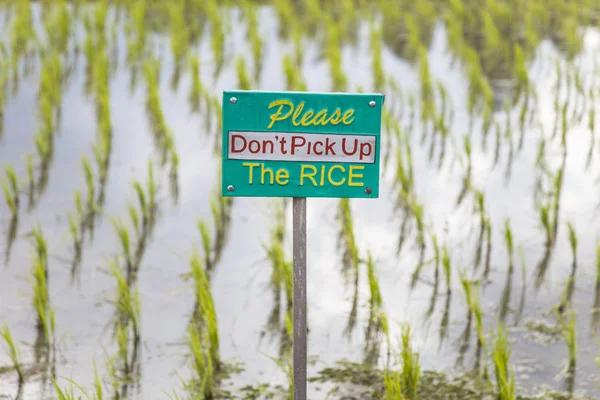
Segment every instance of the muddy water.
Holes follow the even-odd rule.
[[[489,133],[487,150],[483,151],[479,129],[472,132],[473,184],[485,191],[493,228],[492,270],[482,295],[487,333],[493,329],[506,281],[507,257],[503,239],[503,220],[510,217],[515,245],[523,245],[526,263],[525,304],[521,318],[516,322],[523,283],[518,258],[512,281],[508,316],[518,385],[530,389],[542,384],[562,389],[563,381],[555,378],[567,358],[567,347],[562,339],[546,345],[524,328],[525,320],[543,320],[545,313],[558,303],[572,263],[565,221],[573,221],[579,238],[579,265],[574,306],[578,313],[578,354],[575,388],[597,396],[595,356],[600,352],[590,331],[590,314],[594,295],[597,197],[595,191],[600,150],[588,171],[584,168],[591,135],[583,128],[570,129],[567,139],[568,152],[561,205],[559,237],[545,285],[536,294],[532,284],[535,265],[542,256],[544,239],[533,202],[534,166],[540,130],[527,129],[522,151],[514,151],[510,179],[505,179],[510,144],[503,138],[498,164],[494,166],[494,132]],[[83,96],[84,71],[82,59],[63,97],[63,111],[48,188],[34,211],[20,214],[18,235],[8,263],[0,269],[0,322],[6,322],[19,342],[25,364],[32,366],[36,324],[27,277],[33,253],[26,234],[39,221],[50,243],[50,297],[55,310],[58,345],[57,375],[85,385],[92,381],[94,360],[105,377],[104,359],[116,350],[108,328],[114,308],[107,301],[115,289],[115,282],[106,272],[109,258],[119,250],[116,235],[105,217],[97,226],[92,244],[86,244],[79,281],[72,286],[70,276],[71,245],[66,215],[74,209],[72,191],[86,187],[79,160],[86,154],[91,160],[96,128],[93,104]],[[188,374],[184,336],[194,302],[191,288],[183,281],[192,247],[201,245],[196,220],[210,218],[209,197],[218,187],[218,159],[213,152],[215,133],[205,127],[206,115],[192,115],[186,102],[191,80],[184,75],[177,93],[170,90],[171,57],[168,38],[157,38],[161,61],[161,99],[167,123],[173,129],[180,158],[179,178],[180,194],[177,204],[170,198],[166,173],[160,175],[159,220],[139,276],[142,311],[143,367],[137,398],[163,398],[163,393],[177,387]],[[274,300],[267,286],[272,271],[260,242],[268,240],[274,199],[235,199],[228,241],[212,282],[220,330],[222,359],[243,363],[245,370],[231,380],[236,387],[259,382],[285,384],[285,376],[266,355],[276,356],[279,343],[263,333]],[[394,157],[381,177],[381,198],[351,201],[357,240],[363,257],[369,249],[376,260],[385,307],[393,338],[400,332],[395,322],[407,321],[413,324],[414,339],[424,368],[457,372],[458,338],[465,324],[466,306],[456,273],[449,310],[450,336],[440,345],[440,327],[446,296],[441,288],[434,315],[426,321],[424,315],[431,301],[432,287],[422,282],[411,292],[408,284],[419,257],[413,234],[398,257],[396,253],[401,218],[394,215]],[[411,135],[416,192],[424,207],[426,222],[449,247],[453,266],[471,270],[479,228],[470,197],[456,208],[464,171],[456,157],[463,157],[462,136],[470,131],[466,105],[468,85],[463,72],[449,61],[443,25],[438,25],[429,52],[431,75],[443,83],[451,97],[455,116],[450,132],[457,145],[448,144],[446,164],[440,169],[428,159],[429,143],[421,144],[421,128],[417,123]],[[336,220],[337,199],[312,199],[308,202],[309,278],[309,355],[318,356],[318,362],[309,368],[312,374],[340,359],[362,360],[369,292],[366,277],[361,275],[359,323],[349,340],[342,336],[351,306],[352,291],[344,286],[340,271],[342,258],[336,247],[339,224]],[[130,92],[130,73],[121,66],[110,83],[114,140],[104,210],[106,216],[126,216],[127,202],[135,200],[131,180],[145,180],[148,159],[156,159],[145,109],[145,89],[142,84]],[[1,164],[14,164],[20,177],[26,177],[24,155],[35,150],[37,73],[22,83],[19,92],[7,103],[4,139],[0,143]],[[226,66],[217,80],[213,80],[209,34],[196,51],[202,62],[202,80],[215,94],[237,86],[234,55],[251,56],[243,24],[234,10],[229,17],[232,29],[227,38]],[[284,90],[281,56],[292,48],[276,38],[277,20],[270,8],[261,8],[259,21],[266,48],[260,90]],[[554,57],[561,57],[549,42],[543,44],[530,68],[539,97],[538,115],[547,132],[551,131],[555,117],[553,107]],[[351,89],[371,86],[368,28],[363,26],[356,47],[343,47],[343,58]],[[305,49],[304,75],[310,91],[330,90],[329,68],[316,44],[308,42]],[[399,82],[405,92],[418,91],[419,72],[385,48],[383,58],[385,71]],[[592,71],[600,35],[596,29],[587,31],[585,49],[578,59],[582,69]],[[26,384],[24,398],[37,398],[46,390],[36,376]],[[13,395],[16,383],[15,374],[1,374],[0,394]],[[558,140],[549,145],[549,162],[555,171],[560,163]],[[462,369],[473,366],[474,337]],[[5,229],[10,215],[6,207],[0,207],[0,224]],[[312,387],[311,398],[322,398],[324,392]],[[123,65],[125,42],[120,37],[120,58]],[[431,268],[424,267],[423,280],[431,280]],[[10,363],[2,352],[0,366]],[[292,213],[287,209],[288,231]]]

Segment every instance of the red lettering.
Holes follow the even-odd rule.
[[[363,143],[361,143],[360,150],[360,154],[359,159],[361,160],[364,158],[362,157],[368,156],[371,154],[372,148],[371,143],[367,142]]]
[[[300,148],[306,144],[306,140],[304,137],[298,136],[292,136],[291,154],[294,155],[296,150],[296,148]],[[301,144],[297,144],[297,140],[299,142],[301,142]]]
[[[321,141],[316,141],[313,146],[313,153],[316,155],[321,155],[323,154],[323,150],[317,150],[317,146],[321,146],[322,149],[323,145],[323,142]]]
[[[246,148],[246,144],[247,146],[246,140],[243,136],[239,135],[232,135],[231,138],[231,152],[234,153],[239,153],[243,152]],[[236,144],[236,139],[241,139],[242,143],[242,147],[238,150],[236,147],[235,142]]]
[[[346,138],[345,138],[343,139],[342,140],[342,149],[343,153],[347,156],[351,156],[355,154],[358,150],[358,140],[356,139],[354,139],[354,147],[352,151],[353,152],[348,152],[346,148]]]
[[[329,138],[326,138],[325,147],[325,155],[336,155],[335,151],[333,148],[333,147],[336,143],[335,141],[329,142]]]
[[[251,140],[248,145],[248,150],[249,148],[250,153],[255,154],[259,153],[261,148],[260,142],[256,140]],[[254,147],[253,149],[253,145],[255,145]]]

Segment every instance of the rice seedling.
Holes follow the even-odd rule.
[[[12,362],[14,371],[17,373],[18,381],[18,386],[16,398],[19,398],[23,386],[25,382],[25,378],[22,367],[22,363],[20,357],[20,350],[15,342],[9,329],[7,325],[3,324],[2,328],[0,331],[0,336],[3,340],[11,362]]]
[[[50,361],[50,351],[55,343],[54,339],[55,325],[55,315],[50,303],[48,281],[48,246],[40,226],[36,225],[32,230],[33,245],[35,250],[34,254],[33,265],[31,269],[29,279],[32,290],[32,301],[36,316],[37,340],[35,345],[38,362],[41,357],[44,357],[46,362]]]
[[[11,218],[17,218],[19,210],[19,203],[20,203],[18,182],[14,168],[14,167],[9,165],[5,167],[5,176],[2,176],[2,183],[4,194],[5,200],[9,209],[11,213]]]
[[[155,147],[160,155],[161,165],[165,165],[167,161],[167,145],[168,129],[162,109],[160,98],[159,83],[159,77],[160,63],[158,59],[154,58],[147,60],[144,65],[144,71],[147,87],[147,94],[146,107],[150,121]]]
[[[31,51],[36,35],[33,25],[33,19],[31,9],[30,1],[27,0],[19,3],[14,15],[10,29],[10,64],[13,73],[14,91],[17,90],[19,79],[19,61]]]
[[[446,281],[446,283],[447,293],[451,293],[452,289],[451,284],[452,273],[451,266],[451,262],[447,247],[445,246],[443,247],[442,256],[442,265],[444,270]]]
[[[439,287],[439,275],[441,260],[441,252],[437,237],[434,232],[431,236],[432,244],[434,252],[434,260],[433,258],[434,266],[434,276],[433,289],[430,304],[428,309],[426,313],[426,318],[429,319],[433,313],[437,300],[438,293]]]
[[[115,321],[115,335],[118,349],[117,353],[112,360],[112,367],[115,373],[116,382],[123,382],[122,396],[126,396],[127,384],[136,380],[140,372],[139,357],[140,359],[141,329],[140,324],[141,308],[141,304],[137,287],[135,284],[129,282],[120,264],[120,260],[117,258],[109,262],[110,272],[117,284],[117,288],[113,302],[116,310]],[[130,353],[130,343],[133,347]],[[119,396],[118,390],[115,395]]]
[[[338,245],[342,250],[342,272],[347,282],[353,277],[356,281],[360,262],[359,251],[355,240],[352,214],[349,199],[340,199],[338,205],[338,212],[337,217],[341,224],[340,232],[338,238]]]
[[[211,41],[211,49],[213,54],[215,67],[214,74],[215,79],[220,73],[225,60],[224,57],[225,35],[223,28],[223,24],[221,16],[219,14],[219,8],[216,0],[208,0],[204,5],[210,25]]]
[[[202,83],[200,76],[200,63],[199,59],[196,55],[190,56],[190,70],[192,82],[188,99],[190,105],[193,112],[199,112],[202,97],[206,95],[204,86]]]
[[[507,279],[501,296],[499,311],[499,318],[502,323],[504,323],[509,309],[512,287],[512,279],[514,268],[514,253],[513,236],[508,217],[505,221],[505,225],[504,238],[507,249],[509,265],[507,271]]]
[[[195,303],[192,324],[198,333],[206,331],[208,341],[205,345],[208,356],[213,369],[217,371],[220,367],[219,344],[219,336],[216,311],[209,282],[206,275],[204,267],[196,250],[195,250],[190,260],[191,272],[194,281]]]
[[[251,4],[249,0],[245,0],[241,3],[247,22],[247,34],[251,44],[251,48],[254,62],[254,80],[258,83],[262,69],[263,55],[263,50],[264,46],[258,27],[258,21],[255,9]]]
[[[400,381],[402,390],[405,397],[409,400],[416,400],[421,374],[421,367],[419,363],[419,354],[412,349],[411,336],[411,326],[405,323],[401,327],[401,343],[402,349],[400,355],[402,365]]]
[[[292,91],[294,90],[299,91],[307,91],[306,84],[302,78],[300,73],[300,67],[293,62],[292,58],[288,55],[284,55],[282,60],[283,64],[283,69],[285,74],[286,80],[286,89]]]
[[[473,265],[473,269],[477,270],[482,260],[482,254],[485,231],[486,231],[486,221],[485,198],[485,194],[478,190],[474,191],[476,209],[479,215],[480,224],[480,228],[475,253]]]
[[[244,58],[240,56],[237,58],[237,62],[236,67],[237,65],[238,84],[238,88],[242,90],[250,90],[252,87],[246,68],[246,63]]]
[[[499,325],[496,334],[492,333],[493,347],[492,357],[494,366],[496,381],[496,393],[499,400],[512,400],[516,399],[516,395],[514,379],[514,372],[510,365],[511,347],[508,340],[508,330],[501,325]]]
[[[539,205],[540,221],[546,233],[545,251],[541,259],[538,263],[536,269],[536,277],[535,284],[536,288],[540,288],[544,280],[548,266],[550,262],[553,250],[555,246],[558,229],[558,217],[560,206],[560,199],[562,187],[564,170],[566,158],[566,153],[563,153],[562,164],[555,175],[551,175],[552,187],[552,198],[546,203]]]
[[[285,252],[284,247],[285,217],[283,204],[279,203],[276,207],[275,212],[275,222],[270,234],[270,243],[262,245],[266,252],[272,267],[270,282],[269,284],[274,296],[274,301],[272,310],[267,323],[267,329],[274,334],[279,334],[280,338],[280,355],[282,356],[290,351],[292,342],[286,330],[285,321],[281,321],[281,313],[282,305],[285,304],[284,315],[292,312],[293,286],[293,275],[292,264]],[[282,293],[285,299],[282,302]]]
[[[373,82],[373,86],[376,91],[381,91],[385,85],[386,81],[385,74],[383,67],[382,58],[381,33],[380,29],[376,27],[372,24],[371,28],[370,37],[372,57]]]
[[[388,349],[388,357],[391,349],[389,335],[388,319],[385,313],[378,279],[375,269],[375,263],[371,254],[368,252],[366,263],[367,275],[370,295],[369,302],[369,315],[365,333],[365,339],[363,363],[367,365],[376,365],[380,355],[382,339],[385,339]]]
[[[481,374],[484,380],[489,378],[486,358],[487,350],[486,340],[484,335],[483,318],[483,313],[480,304],[480,289],[478,284],[476,290],[471,292],[471,302],[470,306],[475,317],[477,337],[477,343],[475,361],[474,370]]]
[[[181,74],[181,68],[189,50],[189,35],[184,13],[184,1],[172,1],[169,5],[169,14],[171,30],[171,49],[173,54],[174,60],[173,77],[172,75],[171,86],[172,90],[177,90]]]
[[[457,365],[461,365],[463,362],[465,354],[468,349],[470,345],[470,341],[472,328],[473,311],[472,302],[472,286],[471,282],[468,278],[465,270],[461,268],[459,271],[459,276],[460,280],[465,296],[465,300],[467,308],[467,312],[466,323],[465,327],[460,337],[460,341],[459,356],[457,360]]]
[[[293,377],[294,377],[292,364],[289,358],[283,359],[278,359],[268,356],[271,360],[275,362],[281,371],[285,374],[288,384],[285,399],[288,400],[293,400],[294,392],[294,382]]]
[[[383,400],[404,400],[405,398],[402,391],[401,378],[401,373],[387,369],[384,372],[384,389]]]
[[[565,286],[565,290],[562,297],[561,301],[557,308],[559,313],[562,314],[570,307],[573,294],[575,290],[576,277],[577,267],[577,247],[578,241],[575,229],[572,223],[568,222],[569,241],[572,253],[573,260],[570,275],[567,282]]]
[[[193,367],[194,375],[191,382],[186,385],[186,389],[194,394],[197,398],[206,399],[211,399],[215,390],[214,370],[211,357],[207,353],[205,349],[209,341],[206,328],[200,331],[191,324],[188,329],[188,335],[186,339],[192,355]]]

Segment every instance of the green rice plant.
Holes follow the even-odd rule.
[[[419,363],[419,354],[413,350],[411,342],[411,330],[410,325],[404,323],[401,327],[401,340],[402,348],[400,356],[401,356],[402,367],[401,372],[401,387],[405,396],[409,400],[415,400],[417,397],[419,382],[421,375],[421,367]]]
[[[507,248],[508,255],[509,261],[509,269],[512,269],[514,266],[514,253],[513,236],[512,231],[510,226],[510,222],[509,218],[505,218],[505,229],[504,234],[505,244]]]
[[[571,272],[568,280],[565,286],[565,290],[558,308],[559,313],[563,314],[570,305],[575,288],[577,268],[577,247],[578,241],[575,229],[571,221],[567,223],[569,235],[569,241],[572,253],[573,260],[572,265]]]
[[[291,361],[289,358],[279,359],[268,356],[273,362],[275,362],[279,368],[285,375],[288,382],[288,385],[285,397],[285,400],[293,400],[294,394],[294,379],[293,366]]]
[[[54,312],[51,307],[49,296],[48,282],[47,259],[45,254],[41,253],[39,248],[34,257],[33,266],[31,271],[30,282],[32,286],[33,296],[33,305],[37,315],[37,325],[38,332],[41,332],[46,341],[48,347],[55,327]]]
[[[35,183],[33,157],[30,153],[25,154],[25,159],[27,174],[28,184],[29,208],[31,208],[33,204],[34,200],[35,188]]]
[[[29,52],[36,37],[36,35],[33,24],[33,18],[30,3],[28,0],[19,3],[13,16],[9,34],[10,46],[10,53],[11,57],[10,62],[13,72],[13,81],[18,82],[19,78],[18,65],[21,58]]]
[[[479,215],[480,223],[480,228],[479,235],[475,252],[474,262],[473,266],[475,270],[478,268],[482,260],[482,256],[484,237],[486,230],[486,221],[485,198],[485,194],[479,190],[475,190],[474,194],[476,202],[476,208]]]
[[[383,400],[405,400],[402,390],[402,377],[400,372],[393,371],[388,369],[384,370],[384,389]]]
[[[342,272],[347,283],[352,276],[356,277],[358,274],[360,259],[359,254],[359,250],[356,243],[354,232],[353,222],[349,199],[340,199],[338,206],[338,210],[337,217],[341,224],[341,228],[338,238],[338,245],[342,250]]]
[[[370,38],[372,58],[373,82],[373,86],[376,91],[381,91],[384,86],[386,82],[385,73],[383,68],[382,55],[382,49],[381,30],[372,24],[370,30]]]
[[[188,98],[191,108],[193,112],[200,112],[200,103],[201,99],[205,94],[205,89],[200,77],[200,62],[198,56],[194,55],[190,57],[190,70],[192,82]]]
[[[571,311],[563,330],[564,339],[568,347],[569,357],[567,366],[567,370],[569,374],[573,374],[575,370],[577,353],[577,338],[576,317],[575,312]]]
[[[451,269],[451,262],[447,246],[443,246],[442,259],[442,265],[445,273],[446,281],[447,292],[450,294],[452,290],[451,285],[452,270]]]
[[[217,371],[220,367],[219,344],[219,336],[217,318],[212,292],[204,267],[196,250],[194,248],[194,252],[190,260],[191,272],[194,282],[194,289],[196,302],[193,315],[193,324],[198,331],[205,331],[207,335],[208,341],[206,350],[209,357],[212,368]]]
[[[141,341],[141,329],[140,325],[141,315],[141,304],[137,287],[134,283],[130,283],[124,273],[118,258],[111,260],[109,265],[111,274],[117,283],[117,287],[113,301],[116,313],[115,318],[115,333],[118,350],[111,367],[114,371],[116,379],[127,382],[131,382],[135,377],[139,376],[139,349]],[[116,371],[120,371],[122,375],[117,378]],[[130,353],[130,344],[134,346]]]
[[[243,0],[241,3],[248,25],[247,32],[251,45],[254,62],[254,80],[259,82],[260,74],[262,69],[263,53],[263,49],[264,45],[259,32],[258,25],[258,21],[255,8],[250,2],[249,0]]]
[[[20,350],[16,344],[8,327],[5,323],[0,331],[0,336],[3,340],[11,362],[12,362],[14,370],[16,371],[18,378],[19,393],[21,388],[25,381],[25,379],[20,358]]]
[[[516,400],[516,395],[514,379],[514,373],[510,365],[511,348],[508,339],[508,330],[501,325],[498,328],[497,334],[492,333],[493,347],[493,351],[492,356],[494,364],[496,380],[496,394],[500,400]]]
[[[337,25],[329,15],[325,14],[328,18],[325,19],[326,38],[325,41],[325,52],[330,68],[330,76],[331,74],[333,84],[332,91],[337,92],[344,91],[347,86],[347,79],[342,67],[341,42],[341,34],[339,26]]]
[[[189,50],[189,38],[188,25],[185,20],[185,16],[184,1],[173,1],[169,3],[168,7],[171,31],[170,37],[171,41],[171,48],[174,58],[174,69],[172,83],[172,89],[176,90],[178,85],[181,67],[186,56]]]
[[[244,58],[240,56],[237,59],[236,65],[238,78],[238,85],[239,89],[244,90],[250,90],[252,86],[246,68],[246,63]]]
[[[186,339],[192,355],[193,367],[194,374],[191,382],[187,386],[188,391],[193,392],[194,398],[205,399],[212,399],[215,389],[215,370],[214,370],[211,357],[206,349],[209,342],[207,329],[198,330],[194,325],[189,325],[188,331],[188,335]]]
[[[212,247],[211,240],[210,231],[206,223],[201,220],[197,225],[200,232],[202,241],[204,256],[204,262],[207,271],[207,275],[210,276],[209,270],[211,272],[213,267],[212,256]]]
[[[214,59],[215,66],[214,77],[216,78],[220,73],[224,63],[225,33],[223,29],[223,23],[220,15],[219,14],[219,8],[216,0],[207,0],[204,5],[210,23],[211,41],[211,47]]]
[[[306,91],[307,89],[306,84],[300,74],[301,69],[293,60],[288,54],[284,55],[282,60],[283,66],[283,70],[285,75],[286,81],[286,90],[291,91]]]
[[[487,359],[486,361],[487,348],[486,341],[483,329],[483,313],[480,304],[480,299],[479,286],[477,286],[477,290],[471,292],[471,304],[470,306],[475,317],[477,337],[477,346],[476,353],[475,370],[481,373],[484,379],[488,379]],[[483,354],[483,369],[481,366],[482,356]]]
[[[14,168],[15,167],[8,165],[10,166],[5,167],[5,176],[2,176],[2,183],[5,199],[11,213],[13,219],[18,215],[19,209],[19,191],[18,182]]]
[[[365,332],[365,350],[364,363],[367,365],[375,365],[379,357],[381,343],[384,338],[389,350],[390,344],[388,320],[384,310],[383,301],[377,274],[376,273],[374,260],[370,252],[368,252],[366,263],[370,295],[369,302],[369,314],[367,326]]]

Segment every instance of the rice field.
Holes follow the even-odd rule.
[[[596,102],[600,99],[600,4],[595,0],[179,0],[52,1],[0,0],[0,323],[0,399],[293,399],[291,201],[271,198],[223,198],[221,194],[221,91],[243,89],[311,91],[376,92],[386,94],[383,122],[380,199],[308,199],[308,342],[310,399],[560,399],[600,397],[600,235],[598,231],[600,143]]]

